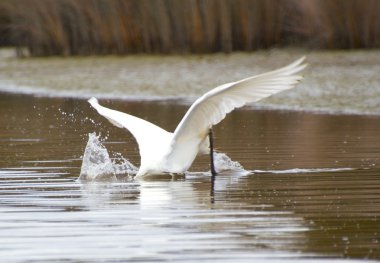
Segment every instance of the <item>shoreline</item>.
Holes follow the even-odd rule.
[[[42,58],[18,58],[1,49],[0,54],[0,92],[48,97],[66,97],[84,99],[95,96],[101,99],[115,99],[129,101],[176,101],[176,103],[190,104],[199,96],[218,85],[258,74],[284,66],[305,54],[309,65],[303,73],[304,78],[297,88],[279,94],[248,107],[334,114],[365,115],[380,115],[380,55],[380,50],[330,51],[314,51],[298,49],[285,49],[261,51],[250,53],[215,54],[207,55],[171,55],[167,56],[155,55],[141,55],[121,57],[113,56],[98,57]]]
[[[172,103],[178,105],[184,105],[190,107],[191,105],[197,98],[176,97],[155,97],[119,96],[115,95],[113,96],[101,95],[97,96],[96,94],[91,96],[83,95],[80,96],[67,94],[57,94],[53,95],[48,93],[41,92],[37,92],[31,88],[32,91],[15,92],[4,89],[0,85],[0,96],[3,94],[17,96],[30,96],[42,98],[73,99],[82,100],[87,101],[92,96],[93,96],[100,100],[110,100],[130,102],[142,102],[165,103]],[[325,108],[305,108],[301,109],[287,105],[280,105],[260,103],[255,103],[251,104],[248,104],[239,109],[240,110],[278,111],[283,112],[295,112],[320,115],[336,115],[359,116],[365,116],[380,117],[380,113],[364,112],[349,110],[337,110]]]

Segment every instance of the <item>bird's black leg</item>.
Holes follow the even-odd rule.
[[[215,170],[214,161],[214,154],[213,139],[213,135],[211,127],[209,130],[209,139],[210,155],[210,164],[211,172],[212,176],[215,176],[217,174]]]
[[[210,167],[212,176],[211,177],[211,189],[210,193],[211,199],[211,203],[214,203],[214,198],[215,192],[214,194],[215,177],[217,173],[216,174],[214,163],[214,154],[213,139],[213,135],[212,130],[210,127],[209,134],[208,133],[209,137],[210,157]]]

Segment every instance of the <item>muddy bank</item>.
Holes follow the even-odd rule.
[[[210,55],[160,56],[141,55],[121,57],[111,56],[102,57],[60,58],[16,58],[11,50],[1,50],[0,55],[0,90],[15,93],[27,93],[46,96],[80,97],[85,98],[96,96],[100,98],[119,98],[131,100],[149,100],[175,98],[187,103],[191,102],[200,95],[218,85],[257,74],[283,66],[306,54],[309,66],[304,73],[305,79],[296,89],[282,93],[259,103],[258,106],[285,109],[329,112],[336,113],[380,114],[380,50],[364,51],[335,51],[279,50],[263,51],[251,53],[239,53]]]

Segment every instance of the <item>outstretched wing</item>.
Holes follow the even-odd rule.
[[[162,145],[160,144],[167,143],[171,139],[173,134],[149,122],[134,116],[125,113],[110,109],[100,105],[95,97],[87,101],[96,109],[98,113],[108,119],[111,123],[120,128],[126,128],[133,135],[136,140],[138,144],[141,158],[141,163],[143,163],[151,158],[155,158],[154,154],[155,150],[162,150]]]
[[[206,138],[210,128],[224,119],[226,115],[234,109],[241,107],[248,103],[255,102],[270,96],[279,92],[293,88],[303,77],[295,75],[307,66],[303,63],[306,58],[303,57],[287,66],[274,71],[251,77],[235,82],[224,84],[208,92],[194,102],[185,115],[175,130],[172,145],[172,151],[169,156],[170,162],[176,162],[176,160],[186,158],[187,149],[185,145],[199,146]]]

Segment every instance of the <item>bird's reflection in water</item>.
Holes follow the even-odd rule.
[[[209,241],[204,249],[222,249],[227,244],[250,250],[274,249],[283,251],[302,246],[305,234],[309,229],[302,217],[296,215],[290,210],[279,210],[276,203],[259,203],[253,192],[249,191],[248,176],[224,172],[213,177],[208,173],[189,173],[184,176],[176,177],[162,177],[146,180],[133,180],[116,183],[94,183],[84,184],[82,188],[84,202],[90,210],[102,210],[107,213],[118,213],[127,220],[124,224],[146,225],[145,234],[149,235],[149,230],[153,236],[164,229],[166,233],[166,246],[188,239],[180,249],[177,244],[177,249],[185,250],[200,242]],[[170,235],[177,233],[180,228],[183,236],[174,238]]]

